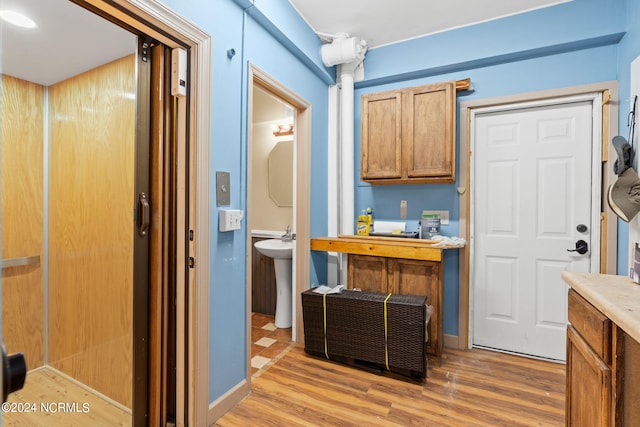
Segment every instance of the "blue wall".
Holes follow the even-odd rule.
[[[163,0],[166,5],[212,35],[211,152],[211,189],[215,188],[215,171],[229,171],[231,178],[231,207],[246,210],[247,170],[247,111],[248,67],[251,62],[312,104],[312,153],[313,163],[311,206],[312,235],[327,235],[326,217],[327,159],[328,84],[334,81],[332,75],[321,66],[320,53],[321,42],[286,1],[269,1],[259,2],[223,0]],[[221,233],[217,232],[218,210],[212,193],[210,210],[212,230],[211,234],[210,345],[210,401],[214,401],[245,379],[247,355],[246,318],[246,226],[239,231]],[[226,50],[234,48],[237,56],[228,59]]]
[[[458,94],[460,101],[620,79],[620,128],[625,130],[629,88],[629,62],[640,53],[639,6],[637,0],[575,0],[556,6],[371,50],[365,60],[365,80],[356,84],[355,158],[359,160],[360,120],[360,95],[367,93],[445,80],[471,78],[473,91]],[[211,140],[211,169],[231,172],[231,207],[246,210],[247,88],[248,62],[255,64],[311,103],[312,107],[311,236],[322,236],[327,234],[327,130],[328,114],[327,87],[334,82],[335,70],[323,68],[319,55],[320,42],[286,0],[162,0],[165,4],[209,33],[213,37]],[[217,233],[217,209],[212,195],[211,224],[210,400],[214,401],[246,377],[246,287],[245,283],[246,229],[229,233]],[[452,224],[442,230],[449,235],[459,234],[458,184],[387,186],[373,186],[356,182],[355,213],[371,205],[377,219],[396,219],[399,215],[399,200],[408,200],[408,218],[417,218],[423,208],[450,210]],[[454,250],[445,253],[444,331],[448,334],[458,334],[458,252]],[[314,253],[310,283],[324,281],[323,258]],[[235,48],[237,55],[229,60],[226,51]],[[359,162],[355,161],[356,177],[359,177]],[[626,237],[621,226],[621,241]]]
[[[502,19],[371,50],[365,58],[365,80],[357,84],[356,100],[363,94],[442,81],[471,78],[473,91],[458,93],[458,104],[463,101],[599,82],[616,80],[618,68],[618,43],[626,30],[625,0],[575,0],[568,3]],[[440,229],[444,235],[459,236],[459,197],[456,189],[460,185],[458,176],[456,183],[388,186],[373,186],[359,181],[356,188],[355,212],[359,212],[366,207],[373,207],[376,219],[399,219],[399,204],[402,199],[408,202],[407,218],[418,219],[422,209],[450,210],[451,224]],[[458,335],[458,250],[446,250],[445,254],[444,291],[444,333]],[[356,102],[356,141],[360,140],[361,105]],[[359,144],[355,144],[356,159],[359,159]],[[356,176],[359,176],[359,162],[355,161]],[[411,221],[408,226],[417,228],[417,221]]]
[[[626,10],[626,18],[625,22],[627,30],[626,34],[619,44],[618,57],[619,55],[618,70],[619,96],[619,134],[628,139],[629,129],[627,125],[627,120],[630,109],[631,98],[630,93],[630,65],[633,60],[640,55],[640,3],[636,0],[628,0]],[[617,273],[621,275],[627,275],[629,271],[629,224],[618,219],[618,269]],[[636,153],[640,151],[640,147],[635,145]],[[637,135],[640,130],[637,125],[635,131]]]

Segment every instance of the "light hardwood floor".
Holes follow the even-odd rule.
[[[43,368],[29,372],[23,389],[10,395],[7,401],[2,408],[2,426],[11,426],[28,427],[73,426],[83,427],[90,426],[129,426],[133,423],[131,413],[113,404],[54,370],[49,368]]]
[[[468,426],[564,426],[565,365],[477,349],[466,351],[445,349],[441,365],[430,361],[427,380],[421,383],[401,378],[375,374],[306,355],[301,345],[295,347],[252,382],[252,393],[216,422],[216,426]]]

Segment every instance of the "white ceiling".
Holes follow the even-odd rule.
[[[125,30],[79,7],[68,0],[0,0],[0,7],[22,12],[32,18],[39,26],[34,30],[23,29],[4,23],[0,24],[1,46],[0,57],[0,72],[47,86],[136,51],[136,37]],[[366,40],[370,49],[426,35],[568,1],[569,0],[350,0],[289,0],[316,32],[332,34],[345,33]]]
[[[336,34],[343,33],[365,40],[370,48],[378,47],[427,35],[520,13],[561,3],[572,0],[392,0],[289,0],[312,28],[318,33]]]
[[[0,26],[2,44],[0,53],[2,73],[47,86],[136,51],[137,41],[134,35],[67,0],[0,0],[0,8],[20,12],[30,17],[39,26],[35,29],[26,29],[2,22]]]

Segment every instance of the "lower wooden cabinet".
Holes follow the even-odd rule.
[[[568,316],[570,324],[567,329],[566,400],[566,425],[574,427],[581,426],[640,426],[640,344],[627,334],[607,317],[571,288],[568,297]]]
[[[569,326],[567,332],[567,372],[566,405],[567,411],[566,422],[567,426],[609,426],[609,421],[611,417],[612,386],[611,369],[592,349],[586,341],[577,333],[573,327]]]
[[[443,344],[442,313],[442,266],[441,262],[349,254],[348,260],[348,287],[352,289],[357,288],[365,291],[387,293],[417,295],[423,295],[427,297],[427,304],[433,306],[433,311],[428,328],[429,340],[426,352],[439,358],[442,353]]]

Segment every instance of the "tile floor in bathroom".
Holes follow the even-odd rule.
[[[252,313],[252,339],[251,358],[252,375],[258,374],[283,355],[284,355],[291,345],[291,328],[276,328],[274,322],[274,316],[271,316],[258,313]]]

